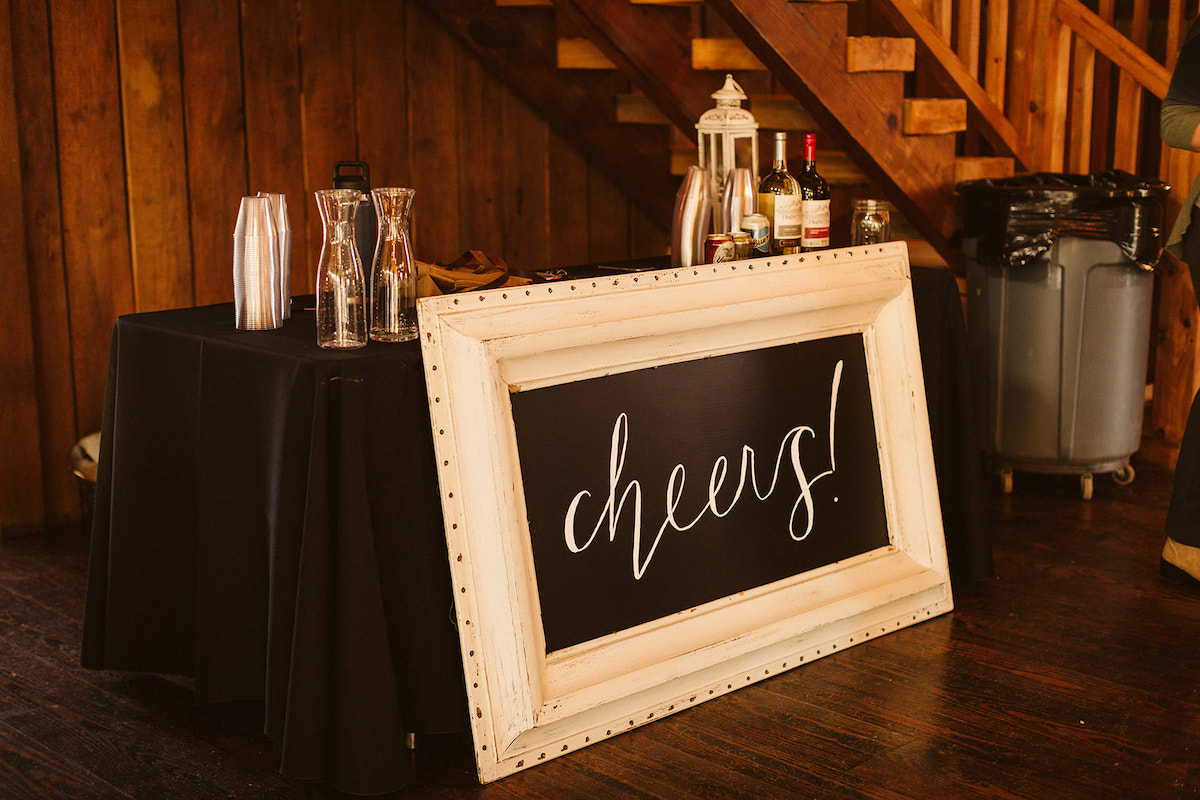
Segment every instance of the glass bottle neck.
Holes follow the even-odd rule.
[[[787,171],[787,158],[786,154],[787,144],[786,134],[777,134],[774,141],[773,169],[776,171]]]

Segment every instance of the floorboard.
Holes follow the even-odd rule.
[[[1122,487],[1098,475],[1092,501],[1081,500],[1076,479],[1018,473],[1010,496],[991,486],[987,502],[998,577],[983,584],[955,585],[955,612],[888,634],[489,785],[478,786],[467,735],[420,738],[414,783],[394,798],[483,798],[501,800],[596,798],[822,798],[888,800],[998,798],[1118,800],[1185,797],[1200,793],[1200,594],[1162,582],[1157,569],[1171,475],[1142,466],[1133,484]],[[0,798],[131,798],[137,800],[232,798],[342,798],[320,783],[290,780],[277,773],[278,746],[261,734],[245,708],[196,708],[186,680],[85,670],[78,666],[87,554],[86,526],[66,527],[0,542]]]

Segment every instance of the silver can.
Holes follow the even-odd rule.
[[[745,231],[740,230],[731,232],[731,236],[734,244],[734,260],[745,260],[753,257],[752,248],[753,247],[751,235]]]

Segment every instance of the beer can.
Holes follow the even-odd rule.
[[[753,257],[752,248],[752,237],[748,232],[741,230],[731,232],[734,246],[734,256],[735,260],[745,260]]]
[[[770,252],[770,223],[765,215],[756,213],[742,216],[741,230],[748,233],[751,238],[751,253],[750,257],[755,258],[768,256]]]
[[[734,260],[734,244],[731,235],[727,233],[707,234],[705,245],[705,263],[713,264],[721,262]]]

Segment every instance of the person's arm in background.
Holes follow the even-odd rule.
[[[1160,118],[1160,126],[1162,139],[1168,146],[1200,152],[1200,106],[1184,103],[1172,102],[1169,97],[1163,100]]]
[[[1162,139],[1168,146],[1181,149],[1200,151],[1200,19],[1192,23],[1186,36],[1173,72],[1170,86],[1161,106],[1160,121],[1160,131]]]

